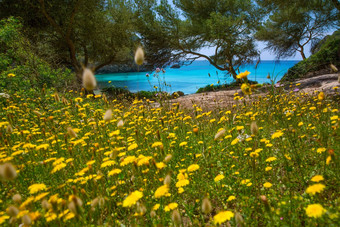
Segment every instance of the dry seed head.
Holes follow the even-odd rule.
[[[138,47],[135,54],[135,61],[137,65],[142,65],[144,61],[144,52],[142,48],[140,47]]]
[[[83,86],[87,91],[91,91],[94,90],[97,85],[95,77],[93,73],[90,69],[86,68],[84,68],[83,71],[83,78],[82,76],[83,82]]]
[[[20,210],[16,207],[12,205],[10,206],[6,209],[6,213],[10,216],[12,217],[16,217],[18,215],[19,211]]]
[[[179,209],[177,209],[173,211],[171,217],[172,221],[174,222],[175,226],[180,226],[181,224],[181,216],[178,210]]]
[[[97,206],[99,202],[99,198],[98,197],[94,199],[93,199],[91,203],[91,207],[94,208]]]
[[[0,173],[1,177],[5,179],[6,180],[12,180],[16,178],[17,177],[17,173],[15,167],[10,163],[6,163],[2,165],[0,165]]]
[[[340,85],[340,72],[338,75],[338,82]]]
[[[169,154],[164,158],[164,162],[168,163],[166,162],[168,162],[172,159],[172,155],[170,154]]]
[[[226,131],[227,130],[223,129],[219,131],[218,131],[215,136],[214,140],[216,141],[217,140],[223,136],[224,136],[224,135]]]
[[[19,204],[21,202],[22,198],[20,194],[15,194],[12,198],[12,199],[14,202]]]
[[[37,115],[38,117],[42,115],[42,113],[38,111],[34,110],[33,113]]]
[[[67,130],[68,135],[73,138],[77,137],[77,135],[75,131],[70,127],[68,127]]]
[[[150,213],[150,217],[153,218],[157,217],[156,216],[156,213],[153,209]]]
[[[55,91],[54,95],[53,95],[56,102],[60,102],[60,98],[58,93],[56,92]]]
[[[146,205],[140,204],[142,203],[137,202],[137,213],[144,215],[146,213],[147,209],[145,206]]]
[[[32,224],[32,221],[30,216],[26,214],[22,217],[22,221],[25,226],[28,226]]]
[[[6,133],[10,133],[9,134],[13,132],[13,129],[11,125],[9,123],[6,128]]]
[[[42,202],[42,205],[43,209],[48,210],[52,208],[52,206],[45,198]]]
[[[171,175],[169,174],[167,175],[166,176],[164,180],[164,184],[169,186],[171,182]]]
[[[235,212],[235,218],[237,226],[240,227],[244,225],[244,220],[242,216],[239,212]]]
[[[253,135],[257,135],[257,134],[259,130],[259,129],[256,122],[254,121],[253,121],[250,126],[251,132]]]
[[[330,64],[330,66],[333,72],[336,72],[334,73],[338,72],[338,70],[336,66],[332,64]]]
[[[123,120],[119,120],[117,124],[118,129],[119,128],[121,128],[125,125],[124,124]]]
[[[62,97],[62,101],[64,105],[68,105],[69,103],[66,98]]]
[[[105,120],[103,121],[108,121],[112,120],[112,115],[113,113],[111,109],[108,109],[105,113],[103,119]]]
[[[212,209],[212,206],[210,200],[208,198],[204,198],[202,202],[202,212],[206,214],[207,214],[211,213]]]

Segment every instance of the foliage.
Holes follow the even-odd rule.
[[[1,21],[0,22],[0,85],[1,89],[13,92],[20,90],[24,90],[33,88],[40,89],[44,86],[51,87],[55,87],[59,89],[65,88],[65,86],[70,85],[72,76],[70,70],[58,69],[54,69],[37,54],[32,47],[30,43],[22,33],[22,27],[19,21],[12,17]]]
[[[249,102],[237,100],[244,98],[236,95],[233,107],[214,109],[206,112],[196,105],[188,109],[179,109],[177,104],[164,107],[156,107],[150,101],[136,100],[129,106],[116,100],[110,101],[105,97],[69,92],[59,95],[49,89],[32,94],[13,94],[7,101],[7,107],[0,106],[0,164],[1,187],[0,204],[0,225],[11,226],[30,221],[37,226],[75,225],[79,226],[104,225],[116,226],[193,225],[201,225],[286,226],[338,226],[340,216],[338,207],[339,189],[339,144],[338,136],[340,132],[339,97],[333,100],[321,93],[313,95],[285,92],[252,98]]]
[[[33,42],[40,46],[46,47],[46,49],[39,48],[48,58],[48,53],[52,53],[53,58],[48,60],[57,62],[72,68],[77,74],[78,81],[81,81],[82,66],[89,67],[93,67],[94,71],[99,69],[106,65],[113,63],[124,63],[128,61],[132,61],[133,51],[135,46],[134,41],[135,36],[132,32],[133,25],[131,8],[128,1],[116,0],[105,1],[103,0],[73,0],[69,1],[61,0],[56,1],[46,0],[25,1],[21,6],[16,0],[10,1],[5,0],[2,4],[9,8],[14,7],[19,9],[11,14],[23,18],[26,28]],[[29,15],[26,14],[26,9],[35,12]],[[30,23],[32,16],[37,23]],[[32,30],[37,31],[35,35],[31,35]],[[39,30],[40,23],[42,25]]]
[[[145,26],[156,34],[161,34],[162,38],[158,41],[164,41],[166,50],[171,51],[175,59],[182,58],[191,61],[201,58],[205,58],[214,66],[220,70],[225,71],[235,77],[237,69],[242,65],[251,61],[258,56],[255,46],[255,41],[252,35],[255,29],[255,25],[262,16],[253,1],[227,0],[196,1],[194,0],[180,0],[174,1],[175,7],[163,0],[158,4],[152,0],[148,0],[146,4],[154,14],[152,23],[144,23]],[[215,47],[215,54],[211,56],[201,54],[200,49],[210,47]],[[142,40],[148,41],[151,38],[147,36],[142,36]]]
[[[331,72],[330,64],[335,64],[338,68],[340,65],[340,30],[333,33],[333,35],[329,36],[324,40],[319,48],[319,50],[308,58],[296,64],[296,65],[289,69],[282,79],[282,81],[287,80],[293,80],[304,77],[310,73],[316,72],[322,70],[326,73]]]
[[[227,90],[231,90],[235,89],[240,88],[241,84],[241,82],[239,81],[234,81],[228,84],[221,84],[213,85],[215,84],[207,85],[204,87],[199,88],[196,93],[201,93],[213,91]],[[251,84],[256,84],[259,82],[255,81],[248,80],[248,83]]]
[[[298,52],[300,53],[303,59],[305,59],[305,46],[310,43],[313,45],[319,41],[330,28],[334,28],[337,21],[337,12],[333,4],[328,1],[307,1],[302,4],[300,1],[288,2],[284,1],[278,2],[274,0],[272,1],[259,1],[262,5],[267,6],[268,12],[270,12],[268,19],[259,27],[256,34],[256,39],[267,42],[267,49],[271,50],[276,54],[278,58],[283,58],[293,56]]]

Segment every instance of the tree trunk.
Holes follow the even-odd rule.
[[[302,57],[303,61],[304,59],[305,61],[306,57],[304,53],[302,49],[300,52],[300,53]]]

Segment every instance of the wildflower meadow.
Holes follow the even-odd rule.
[[[229,106],[206,110],[198,105],[185,109],[178,104],[165,101],[161,106],[148,99],[137,99],[128,104],[115,99],[109,99],[104,95],[87,94],[85,89],[60,94],[50,89],[42,89],[37,92],[14,93],[0,101],[0,173],[1,177],[0,222],[1,226],[105,226],[323,226],[339,226],[339,157],[340,141],[339,94],[336,86],[334,94],[293,92],[298,85],[293,84],[289,90],[274,87],[272,92],[252,96],[251,86],[243,83],[244,95],[235,93],[235,102]],[[84,81],[84,87],[93,85]],[[246,73],[239,78],[246,78]]]

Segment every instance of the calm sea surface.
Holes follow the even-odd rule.
[[[183,66],[178,69],[172,69],[169,67],[165,69],[165,73],[160,72],[156,77],[154,72],[149,72],[150,76],[146,78],[146,72],[102,74],[96,75],[99,88],[112,86],[119,87],[127,87],[132,92],[136,92],[142,90],[146,90],[150,91],[155,90],[154,86],[161,88],[163,90],[171,93],[177,91],[182,91],[186,94],[191,94],[196,92],[201,87],[212,84],[223,83],[229,83],[234,80],[223,72],[218,70],[207,61],[196,61],[188,66]],[[255,71],[255,63],[243,66],[240,70],[241,72],[247,70],[252,73],[247,77],[251,80],[255,80],[261,83],[270,81],[266,78],[268,74],[276,76],[276,80],[281,79],[288,69],[300,61],[261,61]]]

